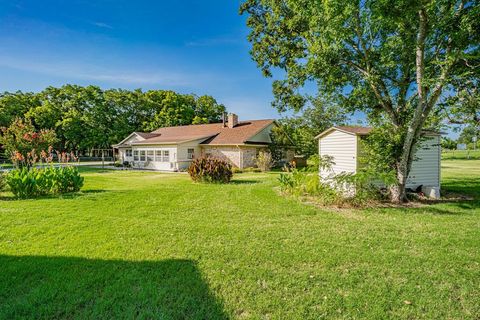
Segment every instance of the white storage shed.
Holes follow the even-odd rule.
[[[369,134],[372,128],[364,127],[338,126],[326,130],[317,136],[319,143],[319,156],[331,156],[334,163],[330,169],[320,171],[320,177],[325,178],[345,172],[350,173],[356,173],[360,166],[359,160],[362,150],[361,139]],[[440,173],[441,157],[440,134],[432,132],[429,132],[424,135],[428,138],[423,140],[420,147],[417,148],[411,170],[407,180],[407,188],[416,189],[421,186],[424,193],[428,196],[434,198],[440,198]]]

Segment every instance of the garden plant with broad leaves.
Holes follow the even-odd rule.
[[[60,194],[80,191],[84,183],[84,179],[78,171],[77,167],[71,166],[70,163],[78,160],[74,153],[54,151],[52,145],[56,140],[56,133],[52,130],[44,130],[36,131],[30,122],[25,122],[20,119],[16,119],[9,128],[3,128],[0,137],[0,143],[4,147],[14,166],[14,169],[5,173],[0,173],[0,192],[6,185],[17,198],[30,198],[55,194]],[[53,162],[56,157],[57,163]]]

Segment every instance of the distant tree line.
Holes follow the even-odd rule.
[[[206,123],[219,122],[226,109],[224,105],[220,104],[212,97],[207,95],[199,96],[191,94],[180,94],[173,91],[163,90],[134,90],[112,89],[104,90],[96,86],[88,86],[66,85],[59,88],[49,87],[39,93],[25,92],[5,92],[0,94],[0,127],[10,127],[18,118],[31,124],[38,130],[47,129],[55,131],[58,141],[56,147],[62,150],[73,150],[84,154],[93,149],[108,148],[120,141],[133,131],[152,131],[160,127]]]
[[[480,139],[480,128],[473,125],[470,125],[463,128],[458,138],[456,139],[452,139],[448,137],[442,137],[442,148],[445,149],[452,150],[456,149],[458,144],[464,144],[469,149],[477,149],[480,144],[477,139]]]

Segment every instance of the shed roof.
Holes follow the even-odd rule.
[[[367,135],[371,132],[373,128],[369,127],[353,126],[334,126],[324,131],[314,138],[318,139],[326,135],[331,132],[336,130],[339,131],[354,135],[358,135],[362,136],[363,135]]]
[[[365,136],[369,134],[373,129],[372,127],[350,126],[334,126],[324,131],[314,138],[318,139],[322,137],[335,130],[358,136]],[[433,131],[434,130],[424,130],[421,132],[425,135],[440,135],[441,133]]]

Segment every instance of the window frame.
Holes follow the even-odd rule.
[[[155,162],[162,162],[162,151],[164,150],[158,149],[156,150],[155,151]]]
[[[139,161],[139,151],[137,150],[133,150],[133,155],[134,161]]]
[[[139,156],[140,160],[138,161],[145,162],[146,160],[146,150],[140,150],[140,158]]]
[[[170,150],[163,150],[162,155],[162,162],[170,162]]]
[[[148,161],[153,162],[154,160],[154,154],[155,156],[154,150],[147,150],[146,153],[146,161]],[[149,155],[150,154],[152,155]]]
[[[194,159],[195,149],[193,148],[187,148],[187,159],[191,160]]]

